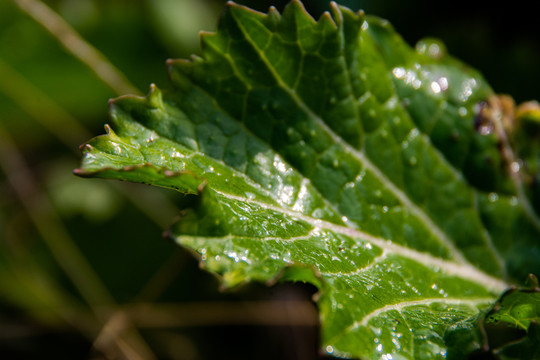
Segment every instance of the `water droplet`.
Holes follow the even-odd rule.
[[[367,21],[364,21],[361,26],[361,28],[364,32],[365,31],[367,30],[369,26]]]
[[[382,344],[378,344],[376,348],[376,349],[378,352],[382,352],[383,348]]]
[[[464,107],[460,107],[458,110],[458,114],[463,117],[465,117],[468,113],[467,109]]]
[[[478,128],[478,132],[482,135],[486,136],[491,134],[493,132],[494,128],[492,123],[490,122],[488,122],[482,125]]]
[[[440,59],[444,57],[446,53],[446,49],[443,43],[435,39],[431,39],[427,38],[429,39],[424,39],[418,42],[415,47],[417,52],[424,55],[436,60]]]
[[[433,81],[432,83],[431,81],[430,87],[433,93],[435,94],[439,94],[441,91],[442,90],[440,84],[437,82]]]
[[[406,72],[404,68],[402,67],[397,67],[392,70],[393,75],[398,79],[399,79],[403,78],[406,74]]]
[[[449,85],[448,83],[448,79],[445,77],[440,77],[437,81],[438,85],[439,84],[442,91],[446,91],[447,90]],[[446,102],[445,103],[446,105]]]
[[[120,155],[122,153],[122,149],[118,144],[114,143],[113,142],[114,146],[114,152],[116,155]]]
[[[334,159],[332,163],[333,168],[336,169],[338,168],[340,164],[339,161],[340,160]]]
[[[493,192],[488,195],[488,200],[493,203],[494,201],[495,203],[498,199],[499,198],[497,193],[496,193]]]
[[[349,182],[345,184],[345,189],[354,189],[356,185],[355,184],[354,182]]]
[[[467,101],[472,94],[473,92],[473,88],[477,87],[477,83],[475,79],[469,78],[471,79],[466,79],[462,84],[462,90],[459,96],[460,101],[464,102]]]
[[[519,162],[517,161],[515,161],[510,164],[510,168],[513,173],[517,173],[519,172],[521,167]]]
[[[348,217],[344,216],[343,217],[342,215],[341,220],[345,223],[349,220]]]
[[[328,345],[326,348],[326,352],[329,354],[331,354],[335,351],[334,350],[332,346]]]
[[[389,206],[383,206],[382,211],[383,209],[383,213],[387,213],[389,208],[387,207]]]
[[[276,156],[273,163],[274,167],[280,172],[282,173],[286,172],[286,165],[281,159]]]

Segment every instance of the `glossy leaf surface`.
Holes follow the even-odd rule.
[[[483,321],[483,331],[476,333],[483,337],[484,347],[489,349],[496,359],[506,360],[513,359],[536,359],[540,357],[539,327],[540,323],[540,290],[537,277],[530,275],[527,286],[520,288],[513,288],[504,293],[491,310],[486,315]]]
[[[216,33],[202,35],[203,58],[168,61],[173,90],[164,92],[153,86],[147,98],[126,96],[111,102],[111,130],[83,146],[84,158],[79,175],[121,179],[155,185],[201,195],[197,207],[187,211],[168,233],[171,238],[198,253],[205,268],[221,275],[224,285],[231,287],[250,280],[269,281],[279,278],[310,282],[320,288],[319,306],[322,324],[322,347],[336,356],[395,359],[446,359],[449,350],[445,338],[454,327],[477,318],[479,311],[492,305],[513,279],[522,279],[528,272],[540,273],[540,224],[531,195],[517,168],[511,140],[504,130],[495,96],[480,74],[445,54],[442,44],[427,40],[410,49],[386,22],[333,5],[332,12],[315,22],[296,0],[281,15],[273,8],[265,15],[231,3],[227,6]]]

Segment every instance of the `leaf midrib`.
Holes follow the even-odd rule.
[[[359,230],[337,224],[319,219],[316,219],[302,213],[253,200],[240,197],[219,191],[214,189],[213,191],[226,198],[232,200],[258,206],[266,210],[272,211],[286,215],[291,218],[301,220],[311,225],[316,229],[325,229],[333,232],[369,242],[379,247],[389,254],[393,253],[421,264],[429,268],[439,268],[443,270],[447,273],[480,284],[485,288],[496,293],[500,293],[508,288],[508,284],[502,280],[494,277],[488,274],[468,263],[460,263],[436,257],[428,253],[418,251],[412,248],[397,244],[388,239],[377,237]],[[260,237],[253,236],[253,240],[260,240]]]

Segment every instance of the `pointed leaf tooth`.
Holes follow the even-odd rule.
[[[477,102],[493,93],[481,76],[448,55],[438,58],[422,55],[409,46],[385,21],[332,4],[331,12],[314,21],[298,1],[292,1],[281,15],[272,7],[266,15],[229,2],[215,33],[201,35],[203,56],[186,61],[167,61],[174,90],[168,91],[151,90],[147,98],[123,97],[111,103],[111,123],[115,129],[85,145],[81,174],[143,182],[187,192],[202,192],[200,202],[168,232],[169,237],[198,253],[203,267],[219,276],[226,286],[235,286],[249,280],[273,282],[283,274],[294,273],[293,280],[313,282],[319,289],[318,304],[321,314],[322,344],[328,353],[345,357],[419,359],[443,358],[452,352],[451,333],[470,334],[481,311],[488,308],[513,278],[527,271],[539,272],[540,236],[522,203],[529,195],[517,198],[504,170],[495,134],[483,134],[475,128]],[[493,157],[495,165],[485,166],[485,157]]]

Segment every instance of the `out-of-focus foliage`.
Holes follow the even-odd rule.
[[[173,221],[178,205],[192,200],[151,189],[104,182],[89,182],[70,175],[79,160],[77,145],[87,139],[89,134],[99,133],[107,116],[106,100],[117,95],[99,80],[94,73],[66,52],[50,34],[17,7],[14,0],[2,0],[0,6],[0,150],[2,162],[0,169],[0,358],[85,358],[98,352],[92,349],[92,343],[98,336],[107,317],[94,311],[101,304],[88,304],[66,271],[62,256],[74,249],[86,259],[116,303],[174,301],[180,305],[195,301],[221,301],[231,299],[308,298],[313,290],[245,289],[236,293],[217,294],[215,279],[198,271],[195,261],[158,235],[169,223],[155,223],[154,216]],[[539,98],[540,60],[539,39],[534,30],[533,11],[528,11],[526,2],[513,2],[503,11],[462,1],[443,5],[421,0],[407,2],[350,0],[340,2],[354,10],[362,8],[368,12],[389,19],[410,44],[427,35],[443,38],[450,53],[481,70],[497,92],[511,93],[518,102]],[[212,31],[224,1],[220,0],[140,0],[51,0],[45,2],[107,57],[138,88],[144,92],[152,81],[166,89],[165,59],[183,57],[197,49],[192,41],[201,29]],[[235,333],[216,324],[234,322],[215,306],[181,308],[184,315],[208,314],[174,329],[170,326],[142,330],[140,335],[159,358],[190,359],[216,358],[216,348],[220,358],[284,358],[309,359],[316,357],[316,326],[308,322],[299,327],[283,326],[273,329],[239,327]],[[281,10],[286,1],[236,1],[265,12],[270,4]],[[328,9],[328,0],[305,1],[307,9],[316,16]],[[175,10],[184,12],[178,17],[191,20],[189,27],[179,27],[173,17]],[[133,194],[148,194],[137,207],[133,206]],[[53,240],[67,240],[55,249]],[[11,159],[11,171],[6,170],[6,159]],[[23,163],[15,161],[14,153],[21,156]],[[22,195],[14,189],[13,183],[24,191]],[[230,346],[232,337],[236,337],[235,347]],[[215,347],[205,346],[210,338]]]

